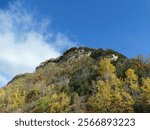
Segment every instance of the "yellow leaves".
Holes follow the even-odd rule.
[[[137,91],[139,90],[138,79],[138,77],[135,73],[134,69],[129,69],[125,72],[126,74],[125,84],[131,88],[132,90]]]
[[[134,112],[134,101],[130,95],[130,94],[121,89],[117,90],[115,90],[112,94],[112,102],[111,107],[112,105],[111,110],[113,112]]]
[[[138,78],[139,77],[135,74],[135,70],[133,69],[129,69],[125,72],[126,74],[126,79],[129,83],[136,82],[137,82]]]
[[[98,82],[97,80],[98,92],[102,93],[106,94],[104,93],[109,93],[110,91],[110,85],[109,81],[106,81],[106,82],[102,80],[99,80]]]
[[[24,103],[24,94],[23,96],[19,90],[14,90],[16,91],[12,91],[11,93],[7,98],[7,103],[8,101],[7,108],[8,110],[12,110],[12,111],[21,107],[22,107],[22,106]]]
[[[0,89],[0,102],[5,96],[5,90],[4,89]]]
[[[134,108],[135,102],[130,94],[124,91],[121,92],[121,93],[123,100],[123,104],[122,105],[124,108],[125,109],[121,112],[134,112]]]
[[[135,91],[139,91],[139,85],[137,84],[131,84],[130,88]]]
[[[3,109],[4,105],[5,94],[5,90],[1,88],[0,89],[0,112],[5,111],[4,109],[3,111],[4,107]]]
[[[96,83],[97,89],[97,93],[91,96],[88,100],[88,108],[89,112],[134,112],[134,105],[135,103],[131,95],[124,90],[124,81],[118,78],[117,77],[115,73],[115,67],[111,64],[109,59],[105,59],[101,61],[100,62],[100,76],[102,77],[101,80],[97,81],[97,85]],[[134,89],[136,88],[138,77],[135,75],[134,70],[130,69],[126,72],[127,76],[127,80],[126,80],[131,87],[135,87]]]
[[[36,107],[35,112],[49,112],[53,113],[58,112],[65,112],[69,111],[70,99],[70,97],[66,94],[62,92],[63,93],[55,93],[49,96],[44,97],[40,100],[39,101]]]
[[[88,101],[89,112],[134,112],[134,105],[135,103],[130,94],[126,92],[122,89],[116,86],[115,87],[113,90],[114,85],[113,87],[111,83],[111,82],[107,80],[108,81],[101,81],[101,80],[97,82],[98,88],[98,92],[94,95],[91,96]]]
[[[146,78],[146,79],[143,78],[142,92],[142,99],[145,110],[148,111],[150,110],[150,78]]]
[[[111,104],[111,96],[110,83],[108,82],[109,81],[105,82],[101,80],[97,82],[98,90],[98,92],[94,95],[91,96],[88,101],[89,112],[110,112]]]
[[[141,80],[137,75],[141,76],[136,69],[136,74],[134,70],[129,68],[126,72],[124,72],[128,65],[121,70],[121,75],[115,72],[116,70],[115,65],[111,64],[110,60],[105,58],[99,62],[99,66],[94,64],[95,60],[91,60],[89,56],[88,58],[82,59],[82,62],[78,62],[66,64],[62,64],[63,68],[62,68],[57,65],[53,67],[48,67],[44,70],[38,70],[38,72],[33,75],[28,75],[15,79],[12,83],[8,84],[5,89],[0,89],[0,112],[48,112],[46,113],[53,112],[57,113],[60,112],[150,112],[150,78],[146,78]],[[64,85],[64,80],[68,84]],[[118,64],[115,61],[114,64]],[[70,67],[65,67],[68,65]],[[118,71],[120,69],[118,66]],[[138,64],[135,65],[138,66]]]
[[[102,59],[104,60],[100,60],[99,63],[99,70],[100,76],[104,79],[110,79],[111,77],[115,72],[115,68],[111,63],[109,59]]]
[[[68,96],[64,93],[59,93],[61,94],[54,94],[51,96],[49,105],[50,107],[50,112],[63,112],[67,111],[67,107],[69,107],[70,101],[70,97]]]
[[[150,78],[146,78],[145,80],[144,77],[142,81],[143,81],[142,89],[144,92],[149,91],[150,91]]]

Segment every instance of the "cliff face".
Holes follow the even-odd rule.
[[[101,49],[96,49],[84,47],[78,48],[72,48],[66,51],[62,56],[55,59],[50,59],[42,63],[36,68],[34,73],[27,73],[18,75],[11,80],[3,89],[5,94],[2,97],[2,101],[0,108],[0,112],[86,112],[87,102],[89,96],[97,92],[97,87],[93,84],[100,78],[99,71],[99,60],[106,58],[110,60],[112,64],[116,67],[116,75],[123,78],[127,69],[133,65],[133,61],[139,64],[138,65],[134,64],[134,68],[139,72],[137,66],[142,63],[133,59],[128,59],[123,55],[113,50],[109,49],[105,50]],[[46,110],[49,108],[43,108],[40,109],[36,107],[42,105],[44,107],[43,102],[48,104],[52,103],[52,105],[56,105],[58,109],[57,111],[53,111],[53,109],[50,111]],[[62,109],[59,109],[59,104],[61,104]],[[60,101],[58,104],[54,102],[59,100]],[[69,107],[69,109],[66,109],[67,104]],[[62,100],[62,104],[60,103]],[[9,99],[6,98],[9,97]]]

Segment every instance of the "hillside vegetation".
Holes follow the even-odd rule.
[[[125,56],[113,50],[109,49],[105,50],[101,49],[96,49],[84,47],[80,47],[78,48],[72,48],[66,51],[62,56],[55,59],[50,59],[40,64],[36,69],[34,73],[27,73],[15,76],[6,86],[0,89],[0,112],[38,112],[40,113],[47,112],[45,113],[54,112],[58,113],[63,112],[118,112],[150,112],[150,58],[144,59],[141,55],[136,58],[129,59]]]

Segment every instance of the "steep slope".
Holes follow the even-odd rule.
[[[109,49],[105,50],[101,49],[96,49],[84,47],[80,47],[78,48],[72,48],[66,51],[62,56],[55,59],[50,59],[40,64],[36,69],[34,73],[27,73],[15,76],[4,88],[0,90],[0,99],[1,103],[0,108],[0,112],[87,112],[87,101],[90,95],[92,95],[97,92],[97,88],[95,82],[100,79],[99,68],[99,60],[106,58],[110,60],[112,64],[116,67],[116,73],[117,77],[125,78],[125,71],[129,68],[134,68],[138,76],[144,76],[146,72],[145,71],[142,64],[139,60],[133,59],[128,59],[123,55],[113,50]]]

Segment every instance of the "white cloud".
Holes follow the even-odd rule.
[[[42,61],[52,58],[58,57],[61,53],[61,51],[72,46],[77,44],[69,40],[69,38],[62,33],[58,32],[57,34],[52,32],[53,31],[48,31],[50,21],[48,19],[44,19],[40,18],[41,19],[39,22],[39,18],[36,18],[33,13],[32,13],[24,8],[23,9],[22,3],[18,2],[14,3],[10,3],[8,8],[4,10],[5,9],[0,9],[0,80],[1,84],[5,84],[9,79],[6,78],[6,76],[11,78],[17,74],[34,71],[35,67],[39,65]]]
[[[3,85],[7,83],[8,81],[7,82],[8,79],[4,76],[0,74],[0,85]]]

